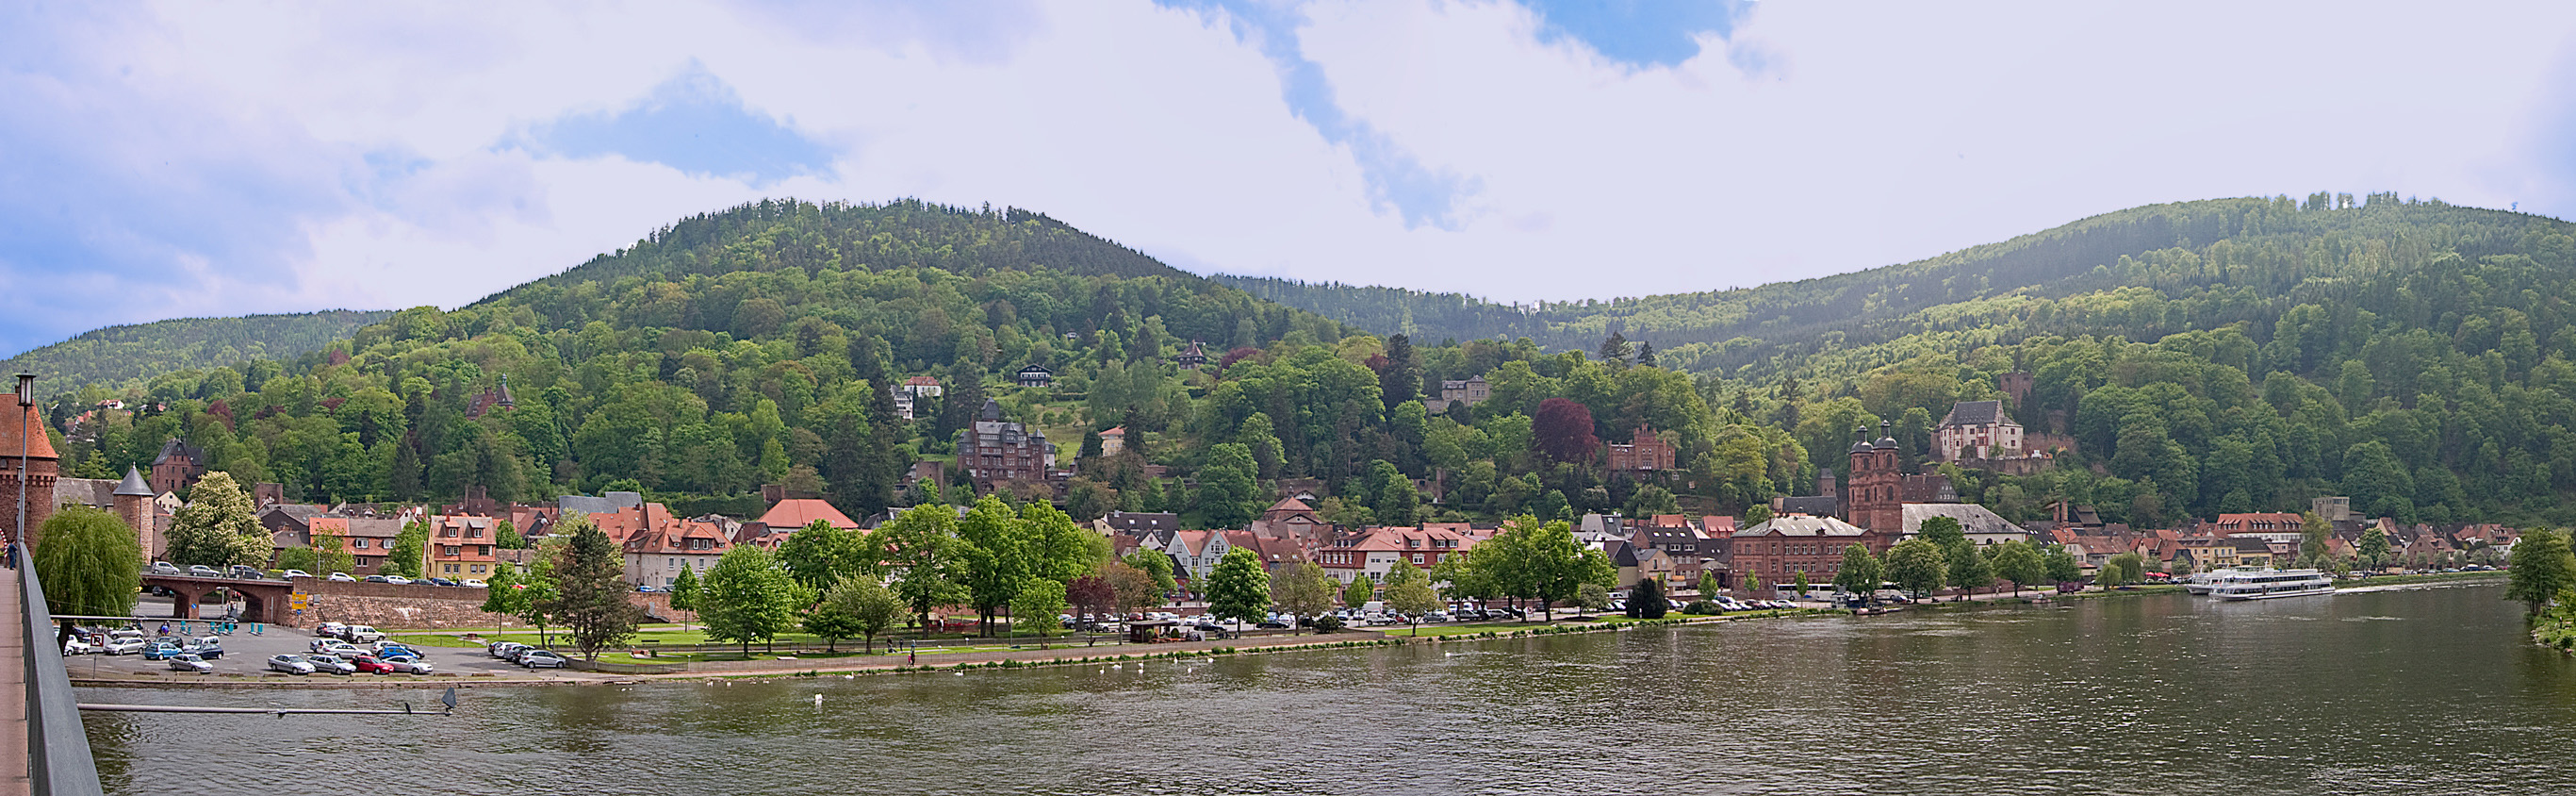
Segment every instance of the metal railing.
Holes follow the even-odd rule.
[[[8,552],[18,565],[22,609],[18,618],[23,634],[25,701],[31,791],[38,796],[95,796],[103,792],[75,696],[62,658],[44,594],[35,571],[33,556],[21,542],[13,542]]]

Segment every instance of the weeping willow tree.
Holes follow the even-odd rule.
[[[137,534],[120,519],[107,512],[87,507],[67,507],[41,524],[39,545],[35,553],[37,574],[42,583],[50,612],[59,616],[129,616],[136,601],[143,558]]]

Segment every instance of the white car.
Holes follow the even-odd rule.
[[[78,638],[73,638],[65,643],[62,654],[66,656],[85,654],[94,654],[100,652],[100,647]]]
[[[409,584],[414,581],[406,577],[398,575],[384,575],[384,582],[399,585]]]
[[[345,572],[332,572],[327,576],[326,580],[333,582],[357,582],[356,578]]]
[[[362,625],[349,625],[340,633],[341,637],[358,644],[371,644],[386,638],[385,634],[370,626]]]
[[[488,583],[482,580],[476,579],[467,579],[460,582],[461,586],[476,588],[488,588]]]
[[[296,654],[280,654],[269,659],[267,665],[268,669],[298,675],[310,675],[316,671],[316,667],[306,660],[305,656]]]
[[[341,655],[357,655],[368,654],[365,650],[348,642],[337,639],[316,639],[309,644],[308,652]]]
[[[306,578],[311,578],[314,576],[309,573],[299,569],[287,569],[280,576],[285,579]]]

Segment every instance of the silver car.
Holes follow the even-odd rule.
[[[277,671],[298,675],[309,675],[315,672],[316,668],[312,663],[307,661],[305,656],[296,654],[280,654],[269,659],[267,665],[270,670]]]
[[[432,674],[434,670],[434,665],[425,659],[409,656],[399,655],[380,659],[383,663],[392,666],[395,670],[417,675],[425,675]]]
[[[184,653],[168,658],[168,669],[175,671],[201,673],[212,673],[214,666],[199,655]]]
[[[326,673],[344,675],[354,675],[357,669],[354,663],[332,654],[311,654],[304,656],[305,660],[318,673]]]

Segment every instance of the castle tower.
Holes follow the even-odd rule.
[[[24,484],[26,528],[19,528],[17,506],[11,505],[0,511],[0,542],[24,540],[31,551],[39,541],[32,532],[49,519],[56,509],[55,493],[59,462],[46,431],[47,427],[35,406],[25,406],[17,424],[0,419],[0,461],[0,490],[0,501],[16,501]],[[26,472],[18,471],[22,450],[27,461]]]
[[[155,494],[145,482],[139,470],[130,465],[129,471],[112,495],[114,514],[129,525],[137,534],[141,549],[146,557],[157,560],[164,546],[155,522],[153,503]]]

